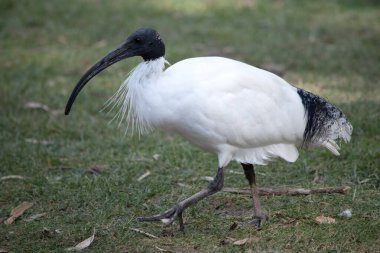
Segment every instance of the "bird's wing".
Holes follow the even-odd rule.
[[[240,148],[252,148],[281,143],[293,143],[302,141],[302,135],[305,127],[304,108],[295,88],[276,75],[240,62],[220,57],[204,57],[184,60],[172,66],[165,73],[173,80],[182,80],[172,83],[167,81],[165,89],[169,89],[173,94],[177,94],[177,101],[172,103],[172,113],[175,114],[171,123],[175,125],[174,129],[191,141],[197,144],[202,143],[206,140],[212,145],[223,144],[233,145]]]

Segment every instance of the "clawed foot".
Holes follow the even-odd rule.
[[[263,214],[259,215],[255,215],[253,220],[249,222],[249,224],[253,224],[254,225],[259,229],[263,228],[262,227],[269,218],[266,214]]]
[[[221,166],[218,170],[217,174],[214,179],[214,180],[209,183],[208,187],[198,192],[186,199],[178,203],[177,205],[161,214],[156,215],[148,217],[138,217],[137,219],[140,221],[162,221],[165,227],[173,223],[176,218],[178,218],[181,232],[184,230],[184,225],[182,215],[183,211],[188,207],[207,197],[208,196],[213,194],[221,190],[223,186],[223,169]]]
[[[184,208],[179,205],[177,205],[172,208],[160,214],[152,216],[146,217],[137,217],[138,221],[160,221],[164,223],[164,226],[168,226],[172,224],[176,218],[178,218],[180,227],[180,230],[183,231],[184,229],[184,225],[182,215]]]

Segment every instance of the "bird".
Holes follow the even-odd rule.
[[[106,68],[124,59],[136,56],[141,57],[143,61],[139,63],[108,102],[114,108],[118,109],[115,117],[126,124],[128,131],[144,134],[156,129],[177,133],[192,144],[207,152],[217,155],[218,163],[215,177],[204,189],[181,201],[158,215],[137,217],[138,221],[160,221],[169,226],[177,219],[181,230],[184,230],[183,211],[192,205],[221,190],[224,184],[224,168],[232,161],[240,162],[251,191],[253,207],[253,215],[250,223],[260,228],[268,219],[268,215],[263,211],[259,199],[254,166],[265,165],[276,158],[280,158],[288,162],[296,162],[300,148],[318,147],[325,148],[335,155],[339,155],[338,140],[350,141],[353,127],[341,110],[320,96],[294,86],[275,74],[236,60],[215,56],[188,58],[171,65],[165,60],[165,45],[159,33],[153,28],[139,28],[128,36],[120,46],[111,51],[89,68],[76,84],[66,104],[65,115],[68,115],[78,94],[91,79]]]

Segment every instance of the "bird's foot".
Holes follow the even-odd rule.
[[[252,221],[251,221],[248,223],[254,225],[259,229],[263,228],[262,227],[265,223],[265,222],[269,220],[269,218],[266,214],[262,214],[260,215],[256,215],[254,216]]]
[[[178,204],[164,212],[160,214],[148,217],[138,217],[138,221],[162,221],[166,227],[167,226],[173,224],[174,220],[178,218],[181,232],[184,230],[184,225],[182,215],[183,211],[188,207],[207,197],[208,196],[213,194],[221,190],[223,186],[223,182],[224,178],[223,173],[223,169],[224,168],[220,167],[213,181],[211,181],[208,187],[198,192],[186,199],[178,203]]]
[[[163,222],[164,226],[168,226],[172,224],[175,220],[177,217],[179,221],[180,230],[182,231],[184,230],[184,226],[182,214],[185,208],[184,208],[180,205],[175,205],[175,206],[160,214],[152,216],[144,217],[137,217],[138,221],[159,221]]]

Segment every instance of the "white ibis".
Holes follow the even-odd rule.
[[[139,221],[161,221],[165,224],[172,224],[175,219],[179,219],[180,228],[183,229],[182,213],[189,206],[222,189],[224,180],[223,169],[232,160],[241,163],[251,189],[254,209],[253,224],[260,226],[268,219],[260,207],[254,169],[254,165],[264,165],[269,161],[278,157],[290,162],[295,162],[299,155],[297,147],[325,147],[334,154],[339,156],[339,147],[336,143],[336,139],[350,140],[352,127],[341,110],[320,97],[304,90],[296,88],[274,74],[238,61],[221,57],[200,57],[183,60],[165,69],[165,46],[158,32],[149,28],[141,28],[130,35],[124,43],[101,59],[84,74],[75,87],[67,103],[65,114],[69,114],[72,105],[78,94],[90,79],[111,65],[128,57],[141,56],[144,60],[132,72],[110,101],[120,108],[119,116],[140,133],[144,133],[154,128],[158,128],[178,133],[193,144],[218,156],[218,167],[216,176],[205,189],[182,201],[161,214],[148,217],[139,217]]]

